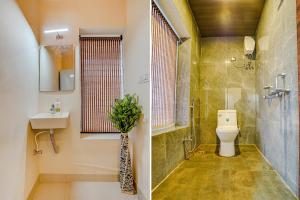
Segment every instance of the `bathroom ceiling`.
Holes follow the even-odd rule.
[[[264,0],[189,0],[190,5],[193,12],[196,20],[198,24],[200,31],[202,37],[233,36],[238,36],[253,35],[255,34],[264,4]]]

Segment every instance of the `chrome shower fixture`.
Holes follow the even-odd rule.
[[[272,88],[274,87],[271,85],[269,85],[264,87],[265,93],[266,94],[262,97],[265,99],[272,99],[278,97],[282,97],[284,95],[289,95],[290,91],[291,90],[286,87],[286,73],[281,73],[277,75],[275,81],[275,87],[274,91]],[[279,86],[280,84],[279,85],[280,79],[282,84],[281,85],[282,87]]]
[[[231,57],[229,61],[226,61],[226,63],[230,64],[230,63],[234,66],[232,67],[248,70],[254,70],[254,63],[253,65],[252,60],[253,60],[255,59],[251,59],[247,56],[246,55],[244,59],[244,63],[243,66],[238,66],[235,64],[233,63],[237,62],[237,58],[235,57]],[[245,60],[245,59],[247,59],[247,63]]]
[[[194,116],[195,102],[193,98],[191,106],[188,107],[191,109],[191,129],[190,134],[186,137],[188,138],[183,139],[184,151],[185,158],[186,160],[189,159],[190,155],[195,151],[197,144],[197,139],[195,125],[195,118]],[[188,146],[190,146],[190,149],[188,149]]]
[[[281,77],[283,82],[283,88],[285,88],[285,81],[286,73],[281,73],[276,76],[275,86],[278,90],[279,87],[278,86],[278,78]]]
[[[245,69],[248,70],[254,70],[254,66],[253,66],[251,61],[248,61],[248,62],[244,64]]]

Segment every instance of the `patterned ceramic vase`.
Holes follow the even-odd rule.
[[[120,181],[121,191],[124,193],[131,194],[135,194],[136,192],[134,182],[133,173],[132,168],[130,155],[128,145],[128,133],[121,133],[121,145],[120,164]]]

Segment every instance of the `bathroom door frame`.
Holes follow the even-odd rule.
[[[298,97],[299,113],[299,117],[300,115],[300,81],[300,0],[296,0],[296,11],[297,33],[297,47],[298,53],[297,51],[298,67]],[[298,184],[298,197],[300,200],[300,159],[299,160],[299,164],[298,171],[299,169]],[[300,157],[300,121],[299,123],[299,146],[298,151],[299,159]]]

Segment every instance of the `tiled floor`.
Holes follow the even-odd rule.
[[[190,160],[184,162],[152,193],[152,200],[288,200],[296,198],[283,183],[278,175],[264,159],[254,145],[245,145],[238,147],[239,155],[229,158],[221,157],[215,154],[216,149],[216,145],[202,145],[200,148]]]
[[[137,195],[127,195],[120,192],[120,186],[118,182],[71,182],[69,183],[42,183],[38,185],[31,199],[28,200],[137,200]]]

